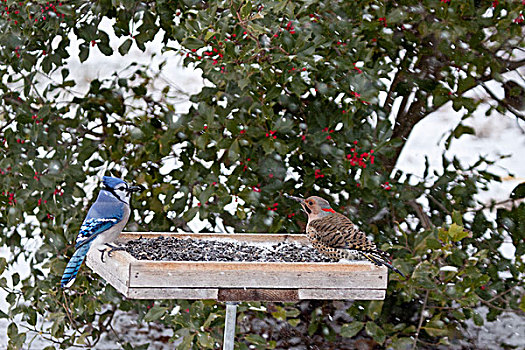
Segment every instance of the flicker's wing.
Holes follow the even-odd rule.
[[[375,245],[367,239],[366,235],[361,231],[346,217],[336,212],[334,215],[327,216],[320,219],[312,220],[309,225],[316,233],[317,239],[324,244],[330,247],[337,248],[343,248],[353,250],[366,251],[375,250]]]
[[[374,243],[368,240],[365,234],[361,231],[347,218],[341,214],[336,213],[333,215],[327,216],[320,219],[313,220],[308,223],[308,231],[314,233],[315,237],[320,243],[329,247],[360,251],[359,252],[366,258],[379,266],[384,265],[391,269],[402,276],[405,277],[398,269],[393,266],[387,253],[377,248]]]

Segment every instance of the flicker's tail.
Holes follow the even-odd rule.
[[[61,281],[61,288],[69,288],[73,284],[75,279],[89,249],[90,244],[84,244],[77,249],[72,257],[68,263],[63,274]]]
[[[402,273],[395,267],[392,264],[389,259],[386,258],[386,253],[380,250],[376,251],[378,252],[361,252],[362,255],[369,260],[375,264],[379,266],[383,266],[383,265],[402,276],[402,277],[406,279],[406,276]]]

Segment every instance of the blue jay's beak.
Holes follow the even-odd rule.
[[[140,192],[145,190],[146,188],[144,186],[140,185],[135,185],[137,186],[130,186],[128,189],[129,192]]]

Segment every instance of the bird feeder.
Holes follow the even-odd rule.
[[[379,267],[367,261],[325,262],[264,262],[166,261],[138,260],[125,251],[116,251],[102,263],[99,251],[90,251],[87,256],[86,264],[128,299],[209,299],[225,302],[227,306],[224,339],[224,349],[233,349],[233,341],[235,326],[236,302],[248,301],[297,302],[301,300],[384,300],[386,291],[388,275],[386,266]],[[119,238],[120,242],[141,238],[155,238],[159,236],[196,239],[201,240],[225,240],[250,244],[276,244],[282,242],[295,242],[305,245],[309,244],[306,236],[301,234],[236,234],[149,232],[138,232],[134,233],[122,233]]]

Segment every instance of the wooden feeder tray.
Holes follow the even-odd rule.
[[[138,260],[125,251],[116,251],[102,263],[98,251],[92,250],[87,254],[86,264],[127,298],[134,299],[211,299],[221,301],[283,301],[294,302],[307,299],[346,300],[384,300],[388,277],[386,266],[379,267],[367,261],[332,262],[328,263],[314,262],[310,263],[284,262],[226,262],[166,261]],[[223,240],[243,242],[249,244],[292,242],[308,244],[307,236],[300,234],[226,234],[206,233],[136,232],[120,234],[119,242],[141,238],[154,238],[159,236],[211,240]]]

